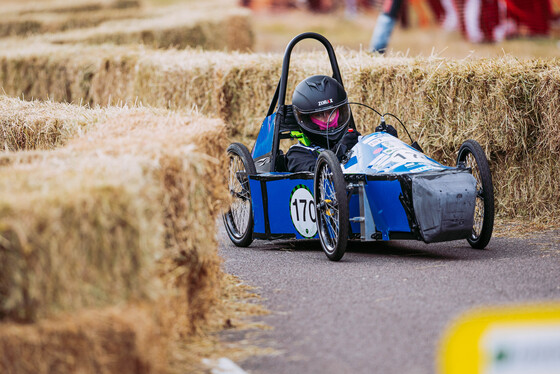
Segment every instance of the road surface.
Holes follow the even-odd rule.
[[[453,319],[472,307],[545,301],[560,301],[560,230],[541,234],[529,239],[493,238],[487,250],[474,250],[464,241],[433,244],[411,241],[379,242],[366,245],[353,241],[341,262],[329,262],[322,251],[318,241],[255,241],[247,248],[234,247],[221,229],[220,238],[220,252],[225,260],[225,270],[241,278],[245,283],[257,287],[265,305],[273,313],[259,318],[274,329],[247,333],[231,332],[223,334],[227,340],[248,339],[256,344],[277,349],[278,355],[256,356],[238,364],[249,373],[393,373],[407,374],[435,373],[438,343],[444,330]]]

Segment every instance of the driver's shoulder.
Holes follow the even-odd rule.
[[[315,151],[319,149],[319,148],[320,147],[311,145],[309,146],[300,143],[296,143],[290,147],[287,153],[287,154],[294,153],[307,153]]]

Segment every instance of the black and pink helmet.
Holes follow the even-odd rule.
[[[294,91],[292,99],[293,112],[302,131],[313,143],[327,149],[335,145],[345,133],[348,126],[351,115],[347,95],[342,85],[333,78],[323,75],[316,75],[307,78],[298,84]]]

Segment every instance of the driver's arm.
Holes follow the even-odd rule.
[[[286,155],[286,160],[289,173],[290,172],[294,172],[309,171],[314,172],[315,168],[316,161],[318,156],[317,152],[310,149],[306,147],[298,145],[293,145],[288,151]]]
[[[352,128],[349,128],[345,135],[341,139],[334,150],[337,157],[339,161],[343,158],[347,151],[351,149],[358,142],[358,138],[361,134],[356,130]]]

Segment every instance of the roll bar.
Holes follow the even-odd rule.
[[[276,160],[279,147],[279,136],[280,128],[286,115],[285,110],[286,94],[289,70],[290,60],[292,51],[296,44],[305,39],[314,39],[323,44],[328,54],[333,74],[333,78],[339,82],[344,87],[338,64],[333,47],[329,41],[323,36],[317,33],[311,32],[306,32],[294,37],[287,46],[284,55],[281,76],[271,103],[268,110],[267,116],[272,115],[277,107],[277,113],[273,141],[271,165],[271,171],[276,171]]]

